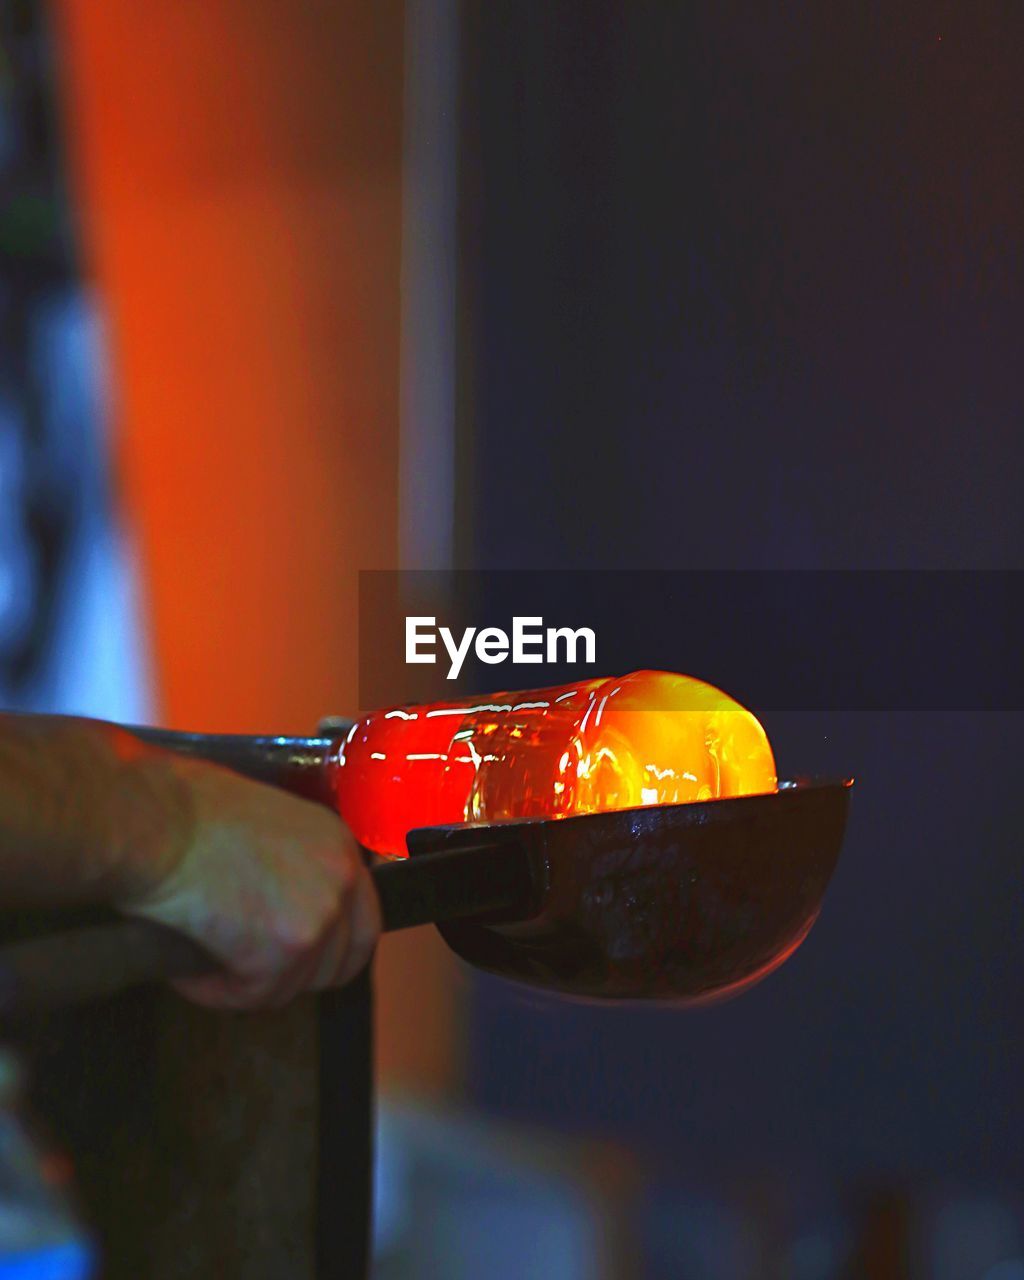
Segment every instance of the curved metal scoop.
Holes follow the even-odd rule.
[[[771,972],[795,950],[813,925],[839,854],[848,808],[850,781],[810,780],[782,784],[777,794],[618,811],[547,821],[522,821],[487,827],[457,826],[410,833],[410,862],[394,864],[393,879],[422,859],[431,864],[441,852],[471,851],[481,865],[490,859],[492,880],[500,864],[511,878],[515,861],[528,877],[532,901],[525,911],[527,883],[521,884],[519,901],[483,920],[453,919],[438,926],[450,947],[466,960],[485,970],[572,995],[595,998],[672,1000],[692,1003],[735,994]]]

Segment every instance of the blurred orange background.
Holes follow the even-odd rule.
[[[86,258],[99,289],[110,336],[117,460],[124,510],[141,551],[162,722],[173,727],[212,731],[311,732],[322,715],[357,710],[357,571],[397,565],[403,33],[403,8],[396,0],[370,5],[344,0],[297,6],[286,1],[207,0],[203,3],[55,0],[66,106]],[[431,1092],[446,1088],[453,1074],[456,1010],[451,960],[431,930],[389,939],[377,958],[379,1060],[384,1080]]]
[[[393,567],[396,559],[401,158],[402,7],[399,3],[247,4],[246,0],[61,2],[66,91],[85,219],[85,246],[100,287],[112,343],[118,452],[126,508],[143,552],[163,720],[176,728],[310,732],[322,714],[353,711],[356,694],[356,573],[359,568]]]

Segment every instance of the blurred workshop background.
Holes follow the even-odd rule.
[[[0,700],[10,708],[75,712],[200,730],[308,732],[322,715],[357,709],[357,571],[370,568],[1021,568],[1024,392],[1019,371],[1024,206],[1023,9],[1007,3],[799,4],[295,0],[0,0]],[[390,939],[377,960],[380,1120],[376,1273],[380,1280],[619,1280],[832,1280],[1024,1280],[1021,842],[1009,805],[1019,781],[1020,713],[805,714],[767,725],[782,757],[858,774],[864,790],[821,924],[791,964],[737,1003],[697,1013],[599,1009],[541,1001],[459,969],[430,930]]]

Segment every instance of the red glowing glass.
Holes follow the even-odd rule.
[[[688,676],[642,670],[620,678],[599,678],[567,686],[377,711],[357,722],[339,748],[336,771],[339,810],[359,842],[371,850],[394,857],[406,857],[406,834],[416,827],[537,817],[549,818],[657,804],[681,803],[775,791],[777,784],[775,760],[765,732],[755,716],[719,689]]]

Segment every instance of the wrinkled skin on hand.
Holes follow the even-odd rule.
[[[177,984],[184,995],[205,1005],[233,1009],[280,1005],[302,990],[340,985],[356,975],[369,959],[380,928],[378,899],[351,833],[333,811],[202,761],[188,759],[146,744],[117,725],[71,717],[0,715],[0,900],[7,908],[103,905],[165,924],[190,936],[223,965],[223,971]]]
[[[127,913],[153,920],[189,935],[222,963],[223,971],[175,983],[185,996],[205,1006],[235,1009],[279,1006],[303,990],[319,990],[343,984],[357,975],[369,960],[380,930],[379,901],[354,839],[338,817],[327,809],[204,762],[165,758],[164,763],[174,774],[180,836],[155,877],[145,867],[131,866],[131,879],[138,883],[117,905]]]

